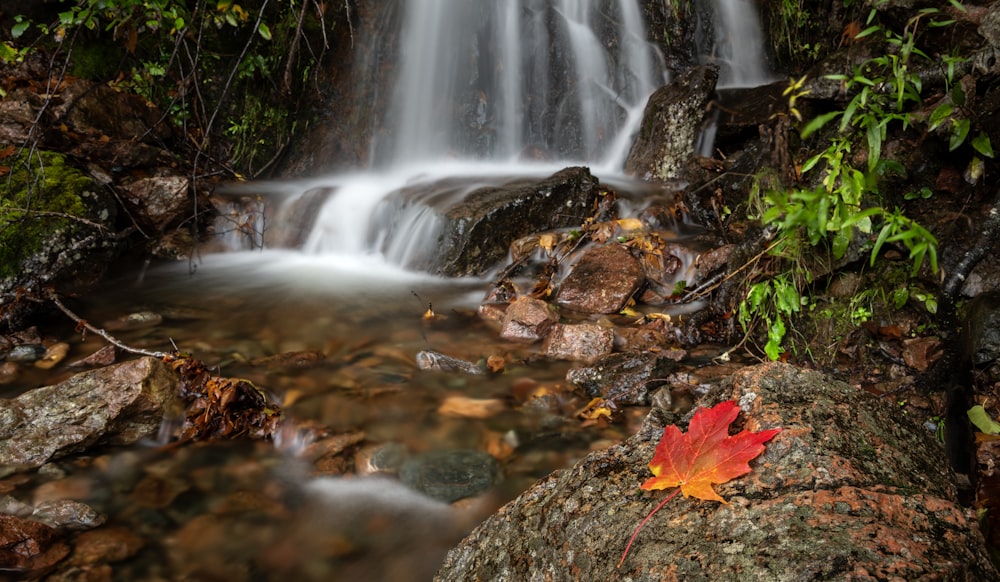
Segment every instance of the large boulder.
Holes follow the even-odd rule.
[[[38,467],[53,458],[80,451],[95,444],[128,445],[155,434],[161,425],[165,412],[174,401],[176,395],[177,377],[163,361],[148,357],[78,374],[59,384],[31,390],[13,399],[0,400],[0,467]]]
[[[736,428],[754,431],[776,427],[784,428],[751,465],[753,472],[715,488],[728,504],[679,497],[664,506],[641,530],[623,566],[616,567],[632,531],[668,492],[641,490],[638,485],[650,476],[648,466],[664,425],[681,419],[655,408],[636,435],[603,451],[594,452],[573,467],[548,476],[489,518],[449,553],[437,580],[766,580],[899,579],[996,580],[1000,576],[991,563],[973,515],[958,504],[956,488],[941,446],[926,432],[888,403],[819,373],[777,363],[745,368],[703,397],[702,407],[729,399],[742,404]]]
[[[714,93],[718,75],[718,67],[706,65],[692,68],[652,94],[647,103],[639,133],[625,164],[625,172],[641,179],[666,182],[683,178],[683,170],[689,158],[694,155],[695,142],[702,129],[706,109]]]

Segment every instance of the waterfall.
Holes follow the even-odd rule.
[[[445,177],[461,176],[471,183],[479,176],[548,175],[569,165],[586,165],[605,180],[620,174],[650,94],[669,81],[663,56],[648,38],[640,0],[407,0],[379,6],[372,60],[365,62],[369,80],[357,81],[374,95],[369,111],[373,114],[369,166],[352,175],[329,176],[301,184],[301,192],[284,196],[275,225],[286,210],[301,223],[293,225],[295,245],[309,255],[371,258],[398,267],[416,267],[436,253],[443,205],[453,203],[460,191],[430,192]],[[767,77],[759,28],[750,0],[711,0],[717,3],[717,53],[723,67],[722,82],[731,86],[758,83]],[[324,192],[327,200],[297,204],[311,192]],[[391,85],[367,84],[372,76],[391,75]],[[287,183],[274,187],[283,192],[290,190]]]
[[[594,0],[409,0],[404,7],[400,70],[384,135],[392,144],[374,149],[390,154],[376,163],[395,166],[447,159],[470,159],[508,162],[527,157],[597,164],[620,164],[625,156],[633,113],[643,107],[648,94],[666,82],[663,63],[654,46],[648,42],[637,0],[610,3]]]
[[[765,42],[755,4],[752,0],[713,0],[715,13],[715,56],[720,68],[719,88],[731,88],[759,86],[774,80],[774,76],[766,67]]]

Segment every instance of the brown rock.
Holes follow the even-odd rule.
[[[169,225],[177,220],[190,210],[189,180],[186,176],[174,175],[165,175],[140,179],[120,187],[120,191],[123,195],[123,201],[127,204],[133,215],[141,224],[152,229],[156,232],[163,232]]]
[[[547,335],[552,327],[558,320],[558,316],[554,307],[542,300],[527,296],[523,296],[515,299],[508,307],[504,314],[500,336],[504,339],[511,341],[530,343],[539,341]]]
[[[83,566],[124,560],[136,554],[144,545],[143,539],[125,527],[106,527],[80,534],[75,540],[74,549],[71,561],[74,565]]]
[[[638,260],[634,258],[626,247],[616,244],[592,247],[588,249],[561,283],[556,301],[559,305],[572,310],[587,313],[615,313],[621,310],[632,295],[640,288],[644,280],[644,271]]]
[[[69,553],[69,547],[59,539],[58,532],[53,528],[38,522],[9,515],[0,515],[0,563],[4,568],[23,571],[44,570],[54,565]]]
[[[614,345],[615,351],[647,351],[654,348],[658,349],[667,345],[668,341],[666,335],[656,329],[644,328],[623,327],[614,329],[615,336]]]
[[[551,358],[591,362],[612,352],[614,341],[614,330],[591,323],[581,323],[579,324],[556,324],[543,344],[542,350],[545,355]]]

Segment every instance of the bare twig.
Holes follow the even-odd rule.
[[[64,304],[58,294],[50,290],[47,294],[47,298],[52,301],[54,305],[70,318],[89,331],[98,335],[110,343],[124,351],[134,354],[160,358],[168,357],[170,354],[163,352],[157,352],[129,346],[116,338],[106,331],[94,326],[79,316]]]

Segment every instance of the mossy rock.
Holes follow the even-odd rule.
[[[16,289],[37,290],[44,286],[53,286],[60,290],[78,290],[97,280],[116,251],[117,241],[113,231],[116,209],[113,199],[90,178],[69,164],[62,155],[43,151],[13,155],[0,161],[0,165],[9,169],[2,179],[5,187],[0,190],[0,293],[5,299]]]

